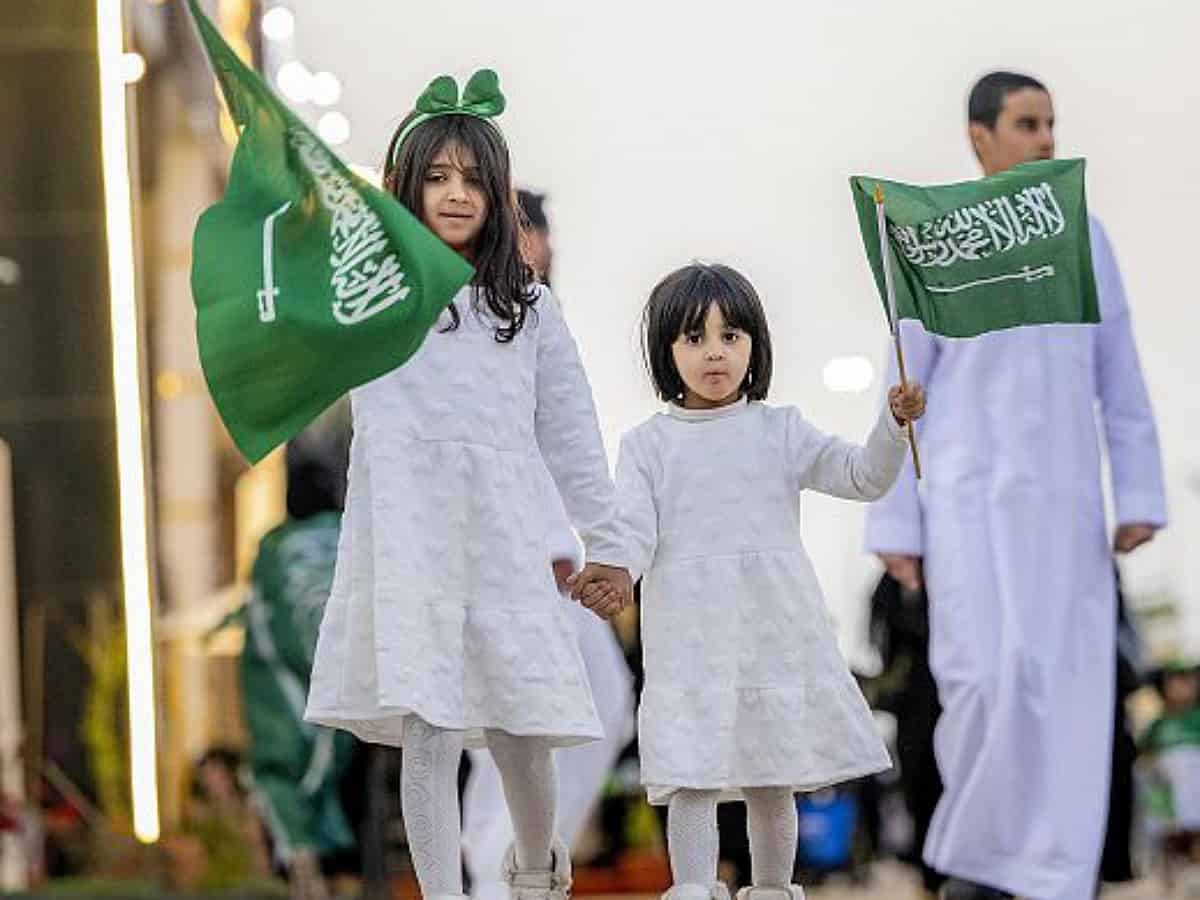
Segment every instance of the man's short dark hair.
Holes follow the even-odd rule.
[[[968,101],[968,122],[981,124],[990,129],[994,129],[1005,100],[1010,93],[1029,88],[1048,93],[1047,88],[1038,80],[1026,75],[1005,71],[996,71],[986,75],[979,80],[972,89]]]
[[[549,226],[544,207],[546,195],[520,188],[517,193],[519,206],[530,226],[538,230],[547,231]]]

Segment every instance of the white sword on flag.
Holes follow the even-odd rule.
[[[890,263],[889,246],[887,236],[883,189],[876,183],[874,194],[876,207],[881,259],[885,283],[890,327],[896,354],[899,375],[902,388],[908,388],[905,365],[901,342],[893,279]],[[906,423],[907,434],[912,453],[915,476],[919,480],[922,476],[922,471],[913,422],[909,419]]]
[[[275,299],[279,294],[279,290],[275,283],[273,259],[273,237],[275,220],[290,208],[291,201],[287,201],[264,219],[262,246],[264,287],[256,292],[260,322],[269,323],[276,321]]]

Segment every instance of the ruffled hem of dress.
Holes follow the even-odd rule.
[[[718,802],[743,801],[743,788],[786,787],[794,793],[808,793],[889,770],[892,766],[891,760],[886,758],[868,763],[862,763],[836,771],[803,773],[794,779],[768,782],[749,782],[735,786],[725,782],[712,782],[696,783],[700,780],[693,780],[688,783],[665,783],[643,780],[651,805],[666,805],[673,794],[681,790],[720,791]]]
[[[396,709],[385,712],[380,711],[360,714],[344,710],[333,711],[307,710],[303,719],[308,723],[346,731],[367,743],[396,747],[402,747],[405,720],[411,715],[419,715],[414,710]],[[494,722],[465,725],[461,722],[443,722],[434,717],[422,717],[435,727],[464,732],[464,747],[468,749],[485,749],[487,745],[485,735],[486,730],[499,730],[513,735],[546,738],[553,747],[571,747],[594,742],[603,738],[601,729],[567,733],[550,730],[537,730],[519,729],[510,723]]]

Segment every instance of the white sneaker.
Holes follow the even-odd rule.
[[[572,872],[569,849],[557,838],[551,848],[551,869],[519,870],[516,863],[515,845],[511,845],[505,856],[503,867],[503,880],[509,887],[510,900],[569,900],[572,882]]]
[[[792,884],[782,888],[753,886],[740,889],[737,894],[737,900],[805,900],[805,893],[799,885]]]
[[[686,883],[675,885],[662,895],[661,900],[730,900],[730,895],[727,886],[719,881],[710,886],[694,883]]]

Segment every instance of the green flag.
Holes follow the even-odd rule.
[[[235,443],[252,464],[295,434],[346,391],[401,366],[416,351],[441,312],[472,275],[472,268],[391,197],[357,177],[277,98],[258,75],[243,64],[193,0],[187,0],[239,134],[225,197],[202,215],[195,231],[192,279],[201,361],[213,400]]]
[[[990,331],[1022,325],[1053,323],[1097,323],[1100,319],[1092,267],[1082,159],[1032,162],[984,179],[945,186],[921,187],[854,175],[850,181],[866,252],[886,310],[887,300],[874,194],[876,186],[882,187],[897,316],[922,320],[927,331],[950,337],[972,337]]]

